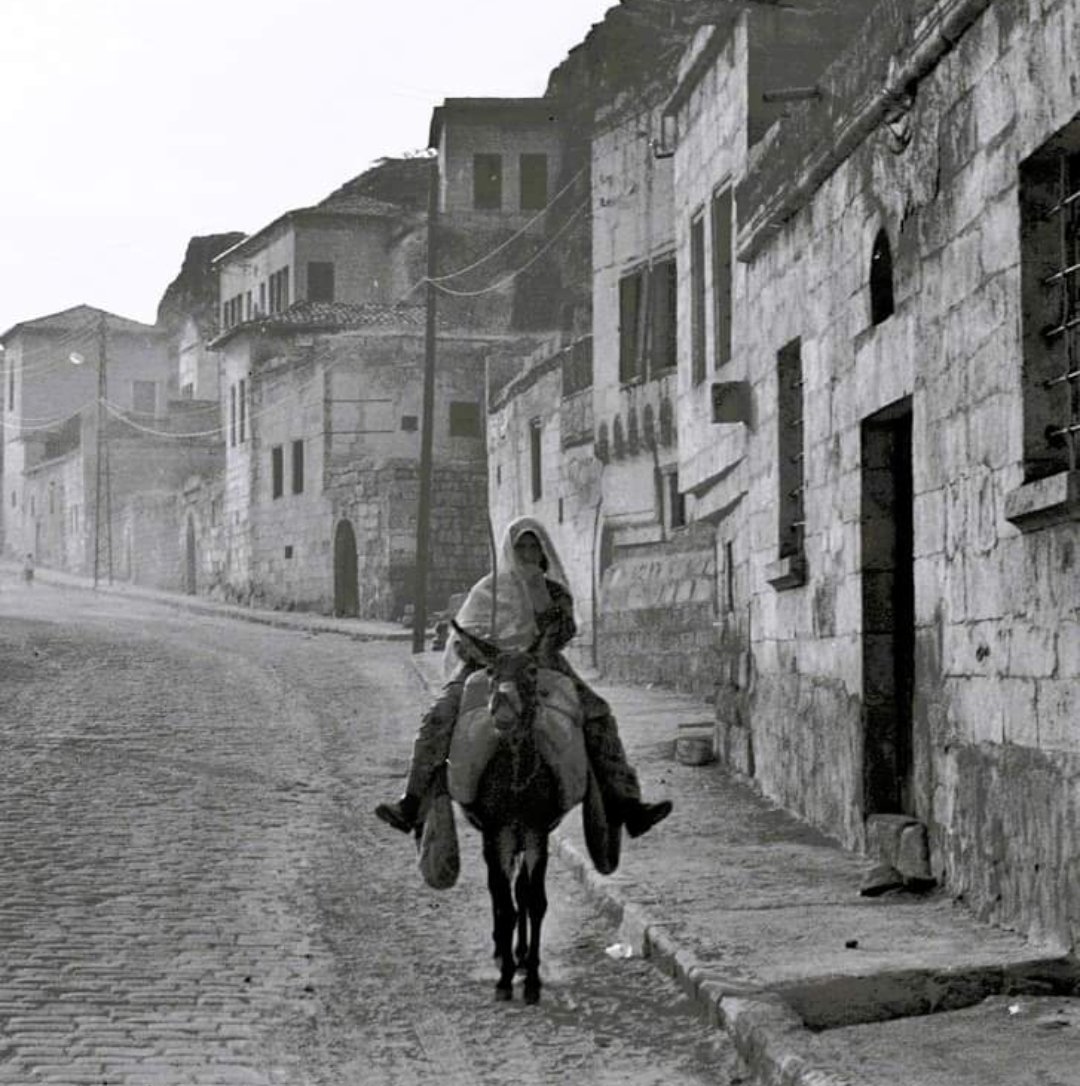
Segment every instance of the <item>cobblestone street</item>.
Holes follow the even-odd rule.
[[[426,697],[408,662],[408,646],[276,630],[104,595],[6,582],[0,591],[0,812],[0,1083],[131,1084],[305,1084],[696,1083],[737,1081],[725,1038],[698,1020],[682,995],[641,960],[614,961],[603,953],[616,934],[558,862],[552,864],[545,942],[545,996],[539,1008],[494,1004],[488,899],[476,835],[460,824],[464,870],[456,888],[439,894],[422,886],[411,844],[372,817],[371,807],[398,790],[415,721]]]

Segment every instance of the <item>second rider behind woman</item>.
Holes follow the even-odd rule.
[[[583,711],[586,752],[605,799],[609,822],[622,823],[631,837],[638,837],[671,813],[671,802],[643,803],[637,774],[627,761],[610,706],[579,677],[561,652],[576,634],[573,605],[565,573],[544,527],[532,517],[522,517],[509,524],[500,549],[498,575],[488,574],[473,587],[455,620],[467,632],[494,643],[500,650],[525,649],[537,644],[537,654],[542,663],[573,678]],[[455,669],[433,705],[424,716],[416,736],[404,795],[394,802],[379,804],[374,811],[379,818],[405,833],[416,827],[422,801],[437,770],[446,760],[466,678],[481,665],[457,658],[454,638],[447,647],[447,658]],[[495,614],[495,630],[490,628]]]

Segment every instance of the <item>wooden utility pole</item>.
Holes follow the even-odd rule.
[[[436,246],[437,231],[439,166],[437,156],[431,160],[428,199],[425,349],[417,521],[412,653],[424,652],[427,621],[427,592],[431,511],[433,427],[436,357],[436,287],[434,281],[437,271]]]
[[[107,392],[107,319],[105,313],[100,313],[98,325],[98,380],[95,472],[94,547],[93,583],[96,590],[99,580],[102,522],[102,483],[104,474],[105,498],[105,525],[107,544],[109,584],[113,581],[112,531],[111,512],[111,483],[105,411]]]
[[[98,330],[98,376],[97,387],[95,478],[93,587],[97,588],[99,584],[101,524],[101,499],[104,443],[103,439],[105,384],[105,369],[107,329],[104,312],[99,315]]]

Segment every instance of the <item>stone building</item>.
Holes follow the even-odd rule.
[[[720,497],[702,494],[687,511],[693,519],[711,501],[732,512],[719,524],[730,558],[736,641],[746,648],[741,687],[721,697],[719,713],[730,757],[770,795],[854,847],[891,850],[896,832],[929,848],[908,873],[934,875],[984,917],[1075,947],[1080,926],[1080,822],[1075,784],[1079,751],[1080,627],[1070,593],[1077,542],[1075,366],[1073,204],[1080,101],[1069,73],[1080,32],[1075,4],[881,3],[849,6],[867,26],[767,129],[744,157],[703,167],[716,140],[695,135],[694,111],[707,132],[747,54],[739,47],[749,19],[702,33],[684,67],[697,83],[680,104],[675,188],[682,252],[693,268],[697,211],[712,212],[703,183],[730,184],[736,213],[731,357],[695,388],[696,327],[680,322],[680,382],[702,405],[679,405],[680,466],[711,457]],[[712,436],[693,422],[713,409]]]
[[[700,690],[714,685],[723,757],[774,798],[853,847],[892,856],[902,840],[906,876],[933,876],[985,917],[1075,949],[1080,921],[1080,814],[1075,783],[1080,752],[1080,627],[1073,594],[1078,536],[1077,443],[1076,191],[1080,188],[1080,102],[1071,73],[1080,43],[1080,13],[1064,0],[1037,5],[969,0],[857,1],[800,6],[732,5],[689,28],[668,99],[607,130],[592,126],[592,462],[556,440],[574,409],[555,350],[530,357],[522,371],[498,371],[491,402],[492,495],[502,517],[536,508],[581,536],[583,512],[634,497],[648,505],[631,451],[630,416],[659,476],[678,481],[656,490],[639,550],[626,521],[597,543],[600,582],[575,555],[576,587],[597,585],[597,654],[610,672],[652,678],[634,658],[630,614],[669,661],[699,657]],[[658,224],[667,222],[676,275],[677,372],[628,382],[630,352],[617,351],[642,325],[615,319],[614,284],[629,315],[649,270],[666,255]],[[646,406],[657,426],[666,388],[672,388],[674,444],[644,444]],[[668,620],[701,630],[711,607],[714,632],[696,643],[663,638]],[[625,494],[612,485],[616,418],[620,418]],[[636,138],[674,161],[646,166],[629,147]],[[686,524],[660,539],[669,500]],[[602,56],[603,24],[578,53]],[[530,459],[538,458],[548,487],[530,488]],[[699,593],[709,600],[699,616],[678,615]],[[644,197],[668,184],[671,206]]]
[[[156,328],[84,305],[17,324],[0,338],[3,345],[4,449],[3,467],[4,551],[10,555],[34,553],[41,562],[83,571],[92,563],[87,540],[92,539],[96,504],[95,492],[84,489],[83,433],[98,411],[100,361],[103,357],[106,387],[104,409],[108,415],[130,415],[151,423],[165,411],[169,395],[175,392],[175,376],[170,366],[165,336]],[[73,453],[80,458],[78,465],[69,460]]]
[[[221,577],[227,595],[247,601],[381,619],[399,619],[413,598],[424,351],[424,312],[419,307],[294,302],[285,312],[236,325],[213,343],[221,358],[225,387],[242,389],[240,397],[230,397],[226,436],[227,481],[222,512],[226,555]],[[428,594],[435,608],[444,605],[450,594],[462,591],[485,570],[487,559],[486,464],[482,410],[484,361],[490,341],[441,333],[435,395],[432,537],[434,554]]]

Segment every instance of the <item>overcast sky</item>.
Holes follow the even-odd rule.
[[[540,96],[549,72],[617,0],[471,0],[453,6],[442,0],[11,0],[0,2],[0,328],[83,303],[152,323],[161,294],[179,270],[190,236],[235,230],[252,232],[286,210],[313,203],[380,157],[424,148],[432,109],[448,96]]]

